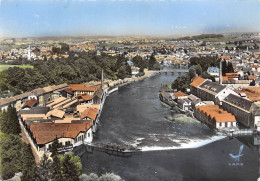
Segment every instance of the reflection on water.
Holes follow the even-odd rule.
[[[94,143],[113,143],[121,145],[131,145],[138,146],[146,150],[155,150],[167,148],[174,148],[174,150],[166,150],[142,152],[141,155],[119,156],[89,149],[83,146],[75,150],[76,154],[80,155],[85,173],[89,173],[94,172],[100,174],[108,172],[113,172],[128,180],[190,180],[256,180],[259,176],[259,144],[258,137],[241,137],[232,139],[225,138],[215,142],[211,142],[221,138],[212,131],[202,124],[195,120],[184,116],[180,114],[175,110],[171,110],[160,102],[158,96],[158,90],[162,84],[170,83],[177,77],[170,75],[162,75],[149,78],[145,80],[124,86],[107,98],[100,120],[101,125],[94,139]],[[244,145],[242,155],[239,160],[241,164],[239,166],[229,154],[238,155],[241,145]],[[194,149],[175,149],[178,148],[192,148]],[[209,142],[213,143],[204,145]]]

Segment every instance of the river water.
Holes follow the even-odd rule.
[[[254,145],[253,136],[234,139],[224,138],[208,128],[196,120],[181,114],[176,110],[171,110],[165,105],[160,102],[158,90],[162,84],[172,83],[178,74],[172,75],[167,75],[158,75],[121,87],[107,98],[100,119],[100,127],[94,138],[93,143],[101,143],[138,146],[143,150],[142,154],[129,157],[122,157],[110,155],[103,152],[95,151],[91,153],[85,152],[81,157],[84,173],[89,173],[94,172],[100,174],[108,172],[112,172],[119,175],[126,180],[142,181],[158,180],[162,181],[179,180],[256,180],[259,176],[259,157],[258,146]],[[239,160],[234,160],[229,154],[237,155],[242,144],[243,146],[242,155]]]

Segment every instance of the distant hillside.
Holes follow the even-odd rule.
[[[221,38],[225,37],[221,34],[200,34],[202,35],[189,36],[181,37],[176,39],[172,39],[176,41],[179,40],[201,40],[211,38]]]

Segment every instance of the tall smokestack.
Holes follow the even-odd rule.
[[[102,73],[101,82],[102,90],[104,90],[104,79],[103,70],[102,68]]]
[[[221,58],[220,63],[219,76],[219,84],[222,85],[222,60]]]

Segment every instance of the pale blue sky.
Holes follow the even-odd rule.
[[[106,0],[98,0],[94,1],[82,0],[0,0],[0,37],[18,37],[35,36],[64,35],[145,35],[162,36],[181,35],[204,33],[215,33],[241,31],[260,31],[260,0],[166,0],[162,1],[156,0]]]

